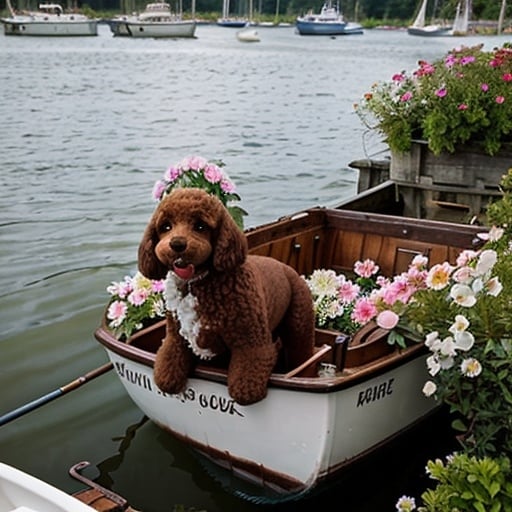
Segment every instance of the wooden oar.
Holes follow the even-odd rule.
[[[1,416],[0,417],[0,427],[20,417],[61,396],[78,388],[84,384],[109,371],[113,368],[113,363],[108,363],[104,365],[88,372],[65,385],[51,392],[32,401]]]

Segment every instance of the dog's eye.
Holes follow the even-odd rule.
[[[171,230],[172,229],[172,225],[170,222],[166,221],[160,225],[159,231],[163,233],[163,232],[167,232]]]
[[[194,225],[194,230],[198,232],[204,232],[209,230],[209,226],[204,222],[202,221],[196,221]]]

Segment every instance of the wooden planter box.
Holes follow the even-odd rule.
[[[482,215],[487,204],[492,198],[501,196],[499,185],[502,178],[512,166],[512,145],[508,144],[496,155],[489,156],[475,146],[462,146],[454,153],[433,154],[425,141],[413,141],[410,152],[405,153],[391,152],[390,179],[396,182],[407,191],[404,195],[408,209],[407,214],[416,217],[427,216],[424,211],[437,205],[449,205],[467,210],[468,217]]]

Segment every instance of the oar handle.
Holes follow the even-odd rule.
[[[28,403],[0,416],[0,427],[36,409],[77,388],[99,376],[111,370],[113,366],[112,362],[90,371],[67,384],[51,392]]]

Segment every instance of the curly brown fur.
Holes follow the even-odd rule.
[[[202,190],[182,188],[174,191],[160,202],[146,229],[139,247],[139,269],[148,278],[163,279],[167,274],[184,297],[190,292],[197,300],[195,310],[201,327],[195,341],[199,351],[208,349],[216,355],[228,350],[230,354],[228,373],[228,390],[231,397],[240,404],[248,405],[266,397],[268,380],[277,360],[280,345],[274,341],[279,335],[286,361],[291,367],[297,366],[312,355],[314,341],[314,317],[311,294],[304,280],[290,267],[272,258],[247,254],[247,240],[220,201]],[[176,393],[183,391],[196,358],[188,341],[180,333],[181,326],[175,310],[167,313],[167,333],[162,345],[156,355],[154,374],[156,385],[165,392]]]

